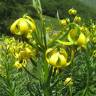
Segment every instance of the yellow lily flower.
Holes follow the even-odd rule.
[[[73,85],[73,81],[71,77],[69,77],[65,79],[64,84],[66,86],[72,86]]]
[[[27,36],[27,32],[28,33],[31,31],[32,32],[36,30],[36,26],[34,20],[32,19],[28,19],[32,17],[26,16],[27,18],[24,17],[22,18],[17,19],[12,25],[11,24],[10,31],[14,34],[19,35],[23,35]]]
[[[63,67],[65,67],[67,64],[67,55],[66,51],[62,52],[62,53],[59,51],[57,51],[51,48],[49,48],[46,52],[46,59],[48,63],[49,64],[53,65],[53,66],[58,68]]]

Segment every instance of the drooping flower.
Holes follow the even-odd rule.
[[[18,19],[11,25],[10,30],[13,34],[19,35],[23,35],[27,36],[28,33],[28,37],[30,32],[30,34],[36,30],[36,26],[35,22],[32,18],[28,16],[24,16],[24,17]]]
[[[68,40],[74,44],[77,45],[82,46],[80,47],[86,46],[87,42],[88,42],[87,38],[84,33],[75,29],[71,29],[69,32],[68,36]]]
[[[67,54],[65,50],[64,49],[61,51],[62,50],[58,51],[54,49],[50,48],[48,50],[47,48],[46,55],[46,59],[48,63],[49,64],[53,65],[53,66],[58,68],[67,66]]]

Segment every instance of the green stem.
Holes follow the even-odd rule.
[[[42,15],[40,18],[41,19],[42,29],[43,29],[41,33],[43,41],[45,48],[46,49],[47,49],[47,45],[46,38],[46,32],[44,22]]]
[[[50,93],[48,89],[46,88],[44,91],[44,96],[50,96]]]
[[[72,86],[69,86],[69,92],[70,96],[72,96]]]
[[[85,96],[86,95],[87,87],[87,85],[83,92],[82,96]]]

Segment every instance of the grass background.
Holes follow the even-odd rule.
[[[55,17],[56,17],[57,11],[58,10],[60,17],[61,18],[63,18],[67,16],[68,18],[68,12],[67,14],[68,9],[72,8],[72,7],[77,9],[78,11],[78,15],[79,15],[84,18],[85,18],[86,22],[88,20],[86,19],[93,18],[91,19],[96,19],[96,13],[95,8],[96,10],[95,3],[96,5],[96,0],[40,0],[41,2],[41,3],[43,10],[43,14],[48,16]],[[38,17],[32,6],[32,0],[7,0],[9,1],[5,0],[0,0],[0,33],[3,34],[7,34],[7,35],[9,34],[10,35],[9,29],[11,24],[12,24],[13,21],[20,17],[21,17],[25,14],[27,14],[31,16],[36,18]]]

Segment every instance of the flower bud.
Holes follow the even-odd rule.
[[[65,79],[64,84],[66,86],[72,86],[73,85],[73,81],[71,77],[69,77]]]
[[[79,16],[75,16],[74,21],[74,22],[79,23],[81,22],[81,17]]]
[[[71,19],[68,18],[60,20],[60,24],[64,26],[65,26],[71,21],[69,20]]]
[[[76,15],[77,14],[77,10],[76,10],[73,8],[72,8],[68,10],[69,15]]]
[[[61,21],[60,19],[60,24],[66,26],[67,24],[67,23],[66,19],[62,19]]]

